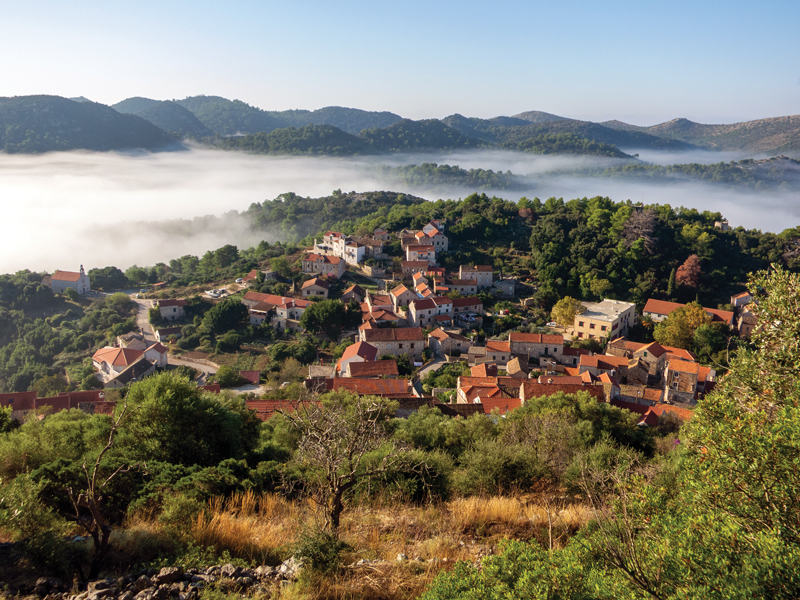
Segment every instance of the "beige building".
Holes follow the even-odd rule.
[[[635,323],[636,308],[635,304],[615,300],[605,299],[600,303],[583,303],[587,310],[574,318],[574,335],[580,339],[599,339],[606,338],[613,339],[626,335],[629,328]]]
[[[301,290],[301,294],[303,298],[310,298],[314,297],[328,299],[329,285],[325,282],[317,278],[313,278],[303,283]]]
[[[527,356],[528,360],[542,356],[548,356],[556,358],[560,363],[564,347],[562,335],[534,334],[524,333],[512,331],[509,335],[510,350],[512,354],[522,356]]]
[[[334,256],[329,256],[313,253],[309,253],[302,259],[302,269],[304,273],[327,275],[335,277],[338,279],[344,275],[346,267],[344,259]]]

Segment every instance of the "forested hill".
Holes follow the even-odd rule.
[[[518,117],[505,118],[509,120],[466,118],[457,114],[444,118],[443,122],[456,129],[465,135],[490,142],[501,144],[512,144],[546,135],[569,134],[609,146],[615,146],[628,149],[686,150],[697,148],[686,142],[673,139],[666,139],[644,132],[615,129],[596,123],[556,117],[549,119],[541,116],[532,123]],[[545,115],[548,113],[523,113],[523,115]]]
[[[214,96],[197,96],[175,101],[180,105],[192,112],[209,130],[220,135],[227,136],[261,132],[268,132],[286,126],[282,122],[261,109],[249,105],[239,100],[231,100]]]
[[[80,149],[102,151],[138,148],[154,150],[164,148],[177,142],[176,138],[138,116],[122,114],[108,106],[92,102],[76,102],[59,96],[44,96],[0,97],[0,150],[10,153],[34,153]]]
[[[176,103],[169,101],[160,101],[135,114],[164,130],[184,137],[200,138],[214,135],[192,112]]]
[[[605,122],[600,125],[623,131],[644,133],[657,136],[661,138],[683,141],[705,149],[717,150],[762,152],[767,153],[800,151],[800,115],[793,115],[729,124],[703,124],[680,118],[649,127],[639,127],[616,121]]]
[[[356,136],[329,125],[309,125],[304,127],[279,129],[270,132],[236,137],[218,138],[213,142],[222,148],[243,150],[251,152],[278,155],[295,155],[299,154],[343,156],[374,154],[393,152],[427,150],[449,150],[481,146],[479,141],[469,139],[437,120],[419,121],[401,120],[386,128],[365,130],[361,136]]]
[[[509,171],[505,173],[482,169],[472,169],[466,170],[459,167],[445,164],[439,165],[435,163],[424,163],[420,165],[410,165],[395,167],[380,165],[375,169],[382,178],[404,186],[424,186],[432,190],[436,191],[440,188],[447,190],[454,188],[462,188],[468,190],[482,190],[486,189],[497,190],[530,189],[531,183]]]
[[[800,191],[800,161],[783,156],[759,160],[749,159],[736,162],[711,164],[680,164],[664,166],[656,165],[632,164],[604,169],[587,169],[570,172],[570,174],[597,177],[624,178],[648,180],[664,184],[687,180],[687,179],[767,191]]]
[[[312,111],[304,110],[271,111],[267,112],[288,126],[301,127],[307,125],[331,125],[355,136],[365,129],[387,127],[403,118],[398,115],[387,111],[375,112],[351,108],[331,106]]]

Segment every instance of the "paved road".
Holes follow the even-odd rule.
[[[172,355],[168,355],[168,364],[178,366],[187,366],[195,369],[201,372],[201,375],[198,379],[198,383],[202,383],[207,380],[209,375],[217,372],[217,367],[201,363],[180,359]]]
[[[418,378],[421,380],[425,378],[429,372],[432,372],[436,371],[447,363],[446,363],[445,359],[438,357],[434,357],[433,360],[424,367],[418,372]]]
[[[149,322],[149,310],[154,304],[154,300],[138,299],[132,296],[132,300],[137,303],[138,308],[137,317],[137,324],[140,330],[144,335],[147,340],[156,341],[152,327]]]

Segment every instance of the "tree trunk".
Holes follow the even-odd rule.
[[[328,519],[332,530],[337,532],[340,522],[340,517],[344,507],[342,501],[343,491],[337,491],[330,497],[328,504]]]

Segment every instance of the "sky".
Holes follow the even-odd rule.
[[[681,117],[704,123],[726,123],[800,113],[800,3],[796,0],[741,0],[565,1],[509,0],[495,2],[416,0],[400,2],[297,0],[293,1],[105,1],[0,0],[0,96],[39,94],[81,96],[110,105],[133,95],[166,100],[202,94],[241,100],[266,110],[314,109],[332,105],[394,112],[411,119],[442,118],[454,113],[484,118],[536,110],[592,121],[616,119],[639,125],[650,125]]]

